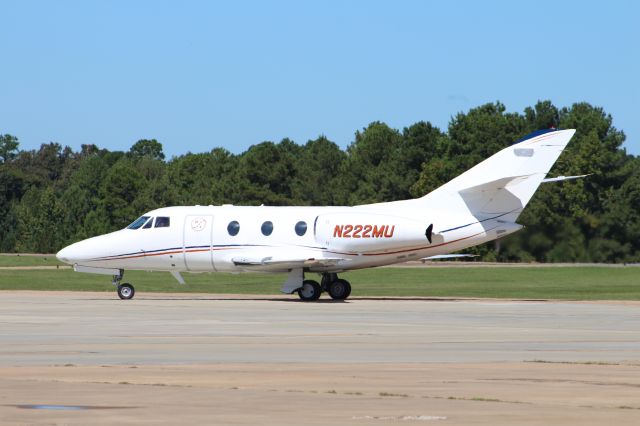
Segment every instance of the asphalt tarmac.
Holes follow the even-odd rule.
[[[400,422],[458,424],[640,424],[640,302],[570,302],[368,298],[357,298],[344,302],[302,303],[295,297],[212,295],[137,294],[135,300],[121,301],[114,294],[59,292],[0,292],[0,424],[108,424],[112,423],[271,424],[396,424]]]

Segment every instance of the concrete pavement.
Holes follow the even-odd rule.
[[[453,300],[408,298],[388,299],[355,299],[343,302],[300,303],[296,297],[209,295],[138,294],[133,301],[120,301],[114,294],[59,292],[0,292],[0,423],[13,424],[31,423],[108,424],[119,420],[126,423],[317,424],[381,424],[403,422],[441,422],[448,424],[598,424],[615,418],[618,424],[636,424],[640,418],[640,302],[581,303]],[[76,409],[33,409],[34,404],[71,406]]]

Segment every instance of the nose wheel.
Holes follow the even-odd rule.
[[[124,270],[120,269],[118,275],[114,275],[112,279],[112,284],[117,287],[117,293],[120,299],[127,300],[133,298],[135,294],[135,290],[132,284],[126,283],[121,283],[124,274]]]
[[[126,300],[131,299],[135,296],[135,291],[134,286],[128,283],[123,283],[125,284],[119,284],[117,288],[117,292],[120,299]]]

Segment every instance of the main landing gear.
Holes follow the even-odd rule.
[[[126,300],[134,298],[135,293],[135,288],[129,283],[119,283],[123,279],[124,270],[120,270],[120,275],[113,275],[112,283],[117,286],[117,293],[120,299]]]
[[[351,285],[347,280],[339,279],[336,273],[323,273],[322,275],[321,284],[313,280],[304,280],[302,286],[297,291],[301,300],[306,301],[314,301],[319,299],[323,291],[329,293],[330,297],[335,300],[344,300],[348,298],[351,292]]]

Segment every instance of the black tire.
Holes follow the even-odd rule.
[[[332,299],[337,300],[344,300],[348,298],[351,292],[351,287],[350,283],[346,280],[342,279],[337,279],[328,285],[328,292]]]
[[[320,284],[318,282],[311,280],[305,280],[302,287],[297,290],[299,296],[302,301],[314,301],[319,299],[322,291]]]
[[[117,292],[120,299],[126,300],[131,299],[133,298],[135,294],[135,290],[133,286],[129,283],[125,283],[123,284],[118,285]]]

